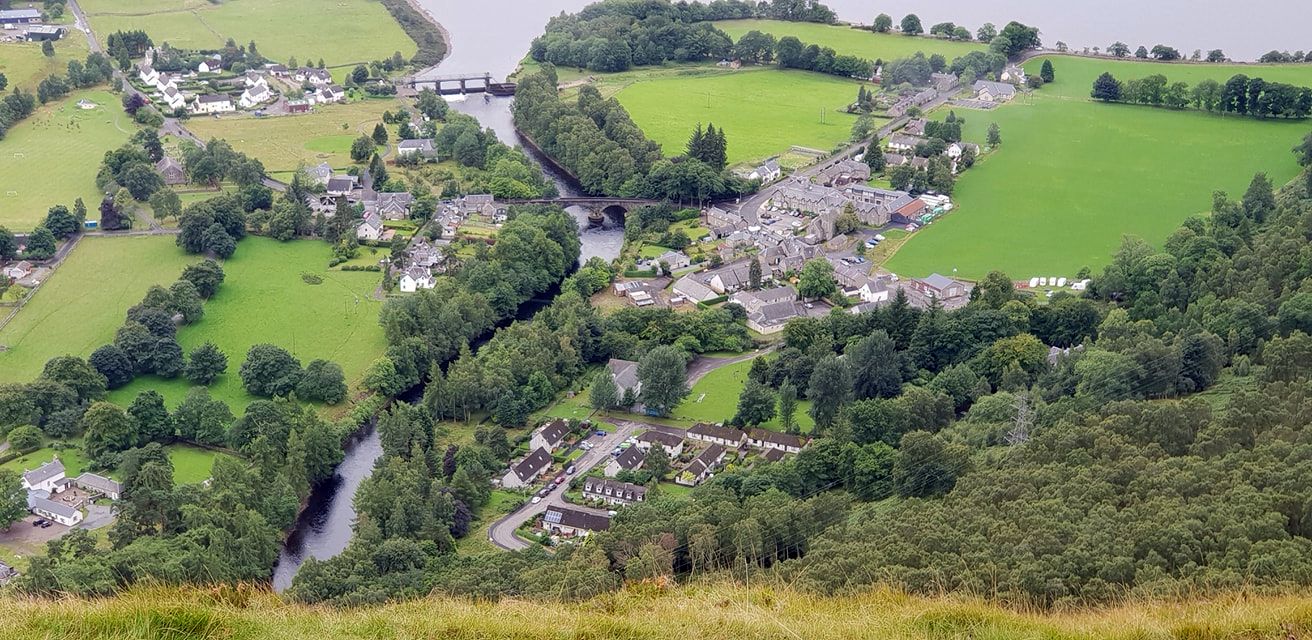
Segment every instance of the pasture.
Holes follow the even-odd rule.
[[[53,44],[56,54],[52,57],[43,56],[40,43],[14,42],[0,43],[0,72],[7,76],[9,87],[19,87],[26,91],[35,92],[37,84],[47,76],[67,74],[67,62],[74,59],[84,61],[87,54],[87,43],[81,33],[75,31]]]
[[[919,51],[927,56],[937,53],[943,55],[948,62],[955,58],[986,47],[980,43],[951,41],[937,38],[907,36],[899,34],[880,34],[839,25],[829,25],[814,23],[750,19],[720,21],[713,23],[736,42],[742,35],[754,30],[781,38],[787,36],[794,36],[804,43],[833,48],[837,54],[857,56],[871,61],[882,60],[887,61],[910,56]]]
[[[1093,58],[1074,56],[1051,55],[1032,59],[1024,65],[1028,73],[1038,73],[1044,60],[1051,60],[1056,74],[1056,82],[1040,90],[1045,95],[1082,99],[1089,98],[1092,83],[1102,72],[1109,72],[1122,81],[1144,77],[1154,74],[1163,74],[1170,82],[1183,81],[1191,85],[1208,78],[1223,83],[1233,76],[1239,74],[1302,86],[1312,86],[1312,64],[1233,64],[1165,63],[1131,59]]]
[[[101,41],[114,31],[145,30],[156,44],[167,42],[176,47],[198,49],[218,49],[230,38],[242,45],[254,41],[259,52],[266,57],[284,63],[294,56],[301,62],[323,58],[329,67],[383,59],[398,51],[407,58],[416,52],[416,46],[382,5],[368,0],[233,0],[217,3],[206,0],[83,0],[81,4]]]
[[[386,350],[386,341],[377,317],[383,303],[372,296],[382,277],[375,272],[342,272],[326,268],[332,252],[323,242],[306,240],[281,243],[264,237],[250,237],[241,241],[234,256],[222,264],[227,278],[217,294],[205,303],[205,316],[200,322],[179,328],[178,341],[187,353],[206,341],[212,342],[229,356],[228,371],[210,386],[211,396],[226,401],[237,415],[254,397],[247,395],[237,373],[251,345],[269,342],[291,351],[304,365],[314,359],[329,359],[341,365],[349,385],[356,386],[368,366]],[[169,406],[176,406],[185,396],[191,385],[185,380],[144,377],[112,393],[110,399],[125,406],[140,392],[152,388],[164,395]],[[313,275],[323,279],[320,284],[308,284],[301,275]]]
[[[301,164],[312,165],[327,161],[334,169],[351,165],[350,152],[351,143],[362,134],[371,134],[376,124],[381,122],[383,111],[396,110],[404,106],[400,101],[387,99],[367,99],[348,104],[321,106],[311,113],[296,115],[261,118],[246,116],[226,116],[222,118],[195,118],[188,122],[188,129],[202,139],[223,138],[236,149],[262,161],[269,173],[294,172]]]
[[[0,350],[0,383],[25,382],[39,375],[48,359],[56,356],[70,354],[86,357],[97,348],[112,341],[129,307],[139,303],[152,284],[167,286],[177,279],[186,265],[196,260],[176,247],[173,237],[85,237],[29,302],[0,333],[0,344],[7,348]]]
[[[1225,79],[1235,72],[1235,65],[1158,65],[1060,57],[1055,59],[1056,83],[990,112],[958,110],[967,120],[964,139],[983,142],[990,122],[999,123],[1004,144],[960,178],[953,196],[959,209],[916,233],[888,262],[886,268],[906,276],[925,276],[934,271],[976,280],[996,268],[1019,280],[1037,276],[1074,276],[1081,267],[1100,268],[1109,262],[1123,235],[1136,235],[1157,246],[1187,217],[1209,211],[1212,191],[1225,190],[1238,199],[1256,171],[1266,172],[1278,186],[1296,176],[1298,168],[1289,149],[1309,130],[1307,122],[1258,120],[1197,112],[1093,102],[1087,97],[1094,77],[1109,67],[1122,80],[1161,72],[1172,80]],[[1264,71],[1278,71],[1288,80],[1312,70],[1293,68],[1260,67]],[[1038,59],[1026,65],[1033,74],[1043,62]]]
[[[606,77],[601,89],[604,95],[615,95],[648,137],[662,145],[667,157],[680,154],[697,123],[711,123],[727,132],[729,164],[759,161],[788,151],[792,145],[828,150],[848,140],[855,117],[839,110],[855,99],[860,83],[816,73],[768,68],[727,71],[705,68],[698,70],[681,70],[671,74],[640,72]]]
[[[121,109],[118,96],[102,90],[72,92],[61,101],[40,106],[33,115],[14,126],[0,143],[0,219],[0,225],[15,231],[29,231],[41,222],[52,205],[61,204],[71,207],[76,198],[82,197],[90,211],[99,205],[101,197],[94,181],[104,153],[122,145],[136,129],[136,125]],[[76,104],[82,98],[98,104],[96,108],[88,110],[79,109]]]

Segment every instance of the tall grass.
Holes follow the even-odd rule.
[[[47,601],[0,597],[0,624],[6,638],[180,639],[185,638],[261,639],[328,638],[589,638],[654,639],[675,638],[819,640],[846,638],[896,639],[1144,639],[1303,638],[1312,632],[1312,595],[1258,596],[1243,594],[1194,601],[1129,601],[1107,608],[1054,612],[1007,609],[978,600],[952,597],[923,598],[883,589],[842,597],[820,597],[770,585],[752,588],[721,582],[672,588],[643,584],[577,604],[508,600],[492,603],[437,597],[419,601],[357,609],[333,609],[288,604],[268,591],[251,587],[202,589],[140,588],[113,599]]]

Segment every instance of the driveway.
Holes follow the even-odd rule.
[[[564,498],[565,489],[557,487],[537,504],[529,502],[494,523],[489,529],[489,540],[498,547],[508,550],[520,550],[530,547],[531,543],[517,536],[515,532],[521,525],[533,519],[547,510],[550,506],[567,506],[571,508],[605,515],[605,511],[586,508],[566,502]],[[576,467],[576,473],[570,478],[584,475],[596,466],[607,463],[611,458],[610,451],[646,426],[633,422],[620,422],[615,431],[602,438],[591,437],[586,440],[593,444],[593,448],[571,463]]]

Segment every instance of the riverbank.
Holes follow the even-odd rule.
[[[434,17],[415,0],[380,0],[383,5],[406,33],[416,43],[418,50],[411,61],[418,65],[435,66],[450,54],[450,35]]]

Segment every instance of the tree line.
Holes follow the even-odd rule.
[[[1267,81],[1238,73],[1223,84],[1211,79],[1201,81],[1192,87],[1183,82],[1170,83],[1163,74],[1155,74],[1144,78],[1120,81],[1109,72],[1103,72],[1093,83],[1090,97],[1106,102],[1122,102],[1178,109],[1192,108],[1217,113],[1227,113],[1258,118],[1305,118],[1312,113],[1312,88]]]
[[[557,66],[604,72],[624,71],[632,67],[658,65],[669,61],[691,62],[723,58],[729,56],[734,44],[726,34],[713,26],[709,21],[754,18],[827,23],[835,20],[834,12],[815,0],[773,0],[769,2],[753,3],[737,0],[717,0],[708,4],[679,2],[674,4],[668,0],[628,0],[620,2],[593,3],[575,14],[557,16],[549,21],[544,34],[534,39],[530,46],[530,55],[536,62],[548,62]]]
[[[544,69],[519,80],[513,109],[516,127],[530,137],[537,146],[572,173],[588,193],[702,202],[708,199],[742,194],[752,187],[749,182],[693,157],[662,158],[659,145],[647,139],[616,98],[603,99],[595,86],[581,86],[576,102],[567,102],[560,99],[554,68],[548,65]],[[718,164],[718,139],[715,155],[706,157]]]

